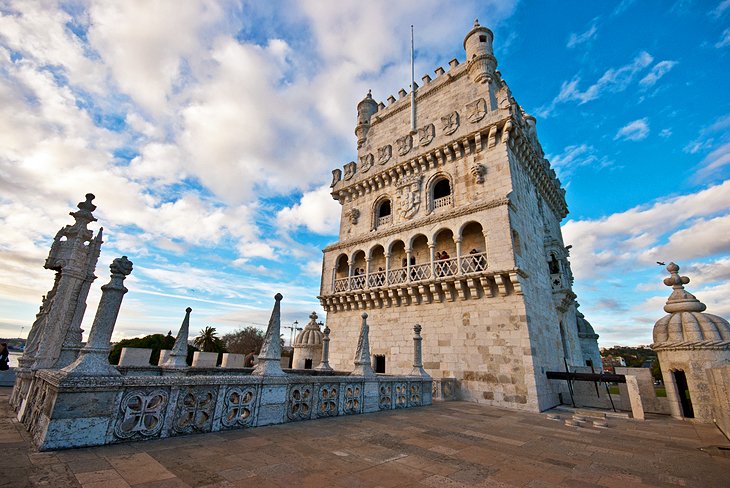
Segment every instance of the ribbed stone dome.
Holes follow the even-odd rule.
[[[577,309],[580,305],[576,302],[576,319],[578,332],[580,338],[586,338],[597,339],[599,336],[595,332],[591,324],[586,320],[584,315]]]
[[[672,286],[673,290],[664,308],[668,314],[656,322],[653,331],[653,341],[652,348],[656,350],[669,349],[730,349],[730,325],[727,320],[715,315],[704,313],[706,306],[693,295],[685,290],[683,285],[689,283],[689,278],[678,274],[679,268],[675,263],[670,263],[667,268],[671,275],[663,281],[665,285]]]
[[[319,316],[313,311],[310,315],[310,322],[305,327],[303,331],[299,333],[295,339],[294,347],[315,346],[322,345],[323,341],[323,335],[316,320]]]

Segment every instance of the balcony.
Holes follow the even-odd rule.
[[[386,215],[378,218],[377,221],[377,226],[378,228],[382,226],[390,225],[392,222],[392,214],[388,215]]]
[[[447,196],[435,199],[434,198],[433,205],[434,210],[444,207],[446,207],[451,206],[453,201],[452,199],[452,195],[447,195]]]

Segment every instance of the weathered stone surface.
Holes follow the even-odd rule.
[[[222,359],[221,368],[244,368],[245,355],[241,354],[227,353],[222,354]]]
[[[630,375],[625,377],[626,379],[626,387],[631,406],[632,418],[639,420],[644,420],[645,418],[640,390],[638,382],[635,376]]]
[[[127,366],[131,367],[140,366],[150,366],[150,358],[152,353],[152,349],[146,348],[128,348],[126,347],[122,349],[119,362],[119,366]]]
[[[193,355],[192,368],[212,368],[216,367],[219,354],[215,352],[209,352],[195,351]]]

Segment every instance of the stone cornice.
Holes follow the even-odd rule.
[[[658,351],[689,350],[730,350],[730,341],[725,340],[718,341],[708,340],[706,341],[682,341],[657,343],[650,345],[651,349]]]
[[[436,223],[471,214],[479,211],[498,207],[506,205],[512,205],[508,197],[501,198],[481,203],[466,205],[447,212],[433,214],[408,222],[390,227],[385,230],[381,231],[380,230],[363,235],[357,238],[332,244],[324,248],[322,252],[327,252],[342,249],[400,233]]]

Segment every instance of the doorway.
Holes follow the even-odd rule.
[[[305,359],[304,364],[304,369],[312,369],[312,359]]]
[[[383,355],[375,355],[374,358],[375,368],[374,366],[375,373],[379,373],[384,374],[385,372],[385,356]]]
[[[681,370],[677,371],[674,371],[673,374],[682,409],[682,413],[685,418],[694,418],[694,413],[685,372]]]

